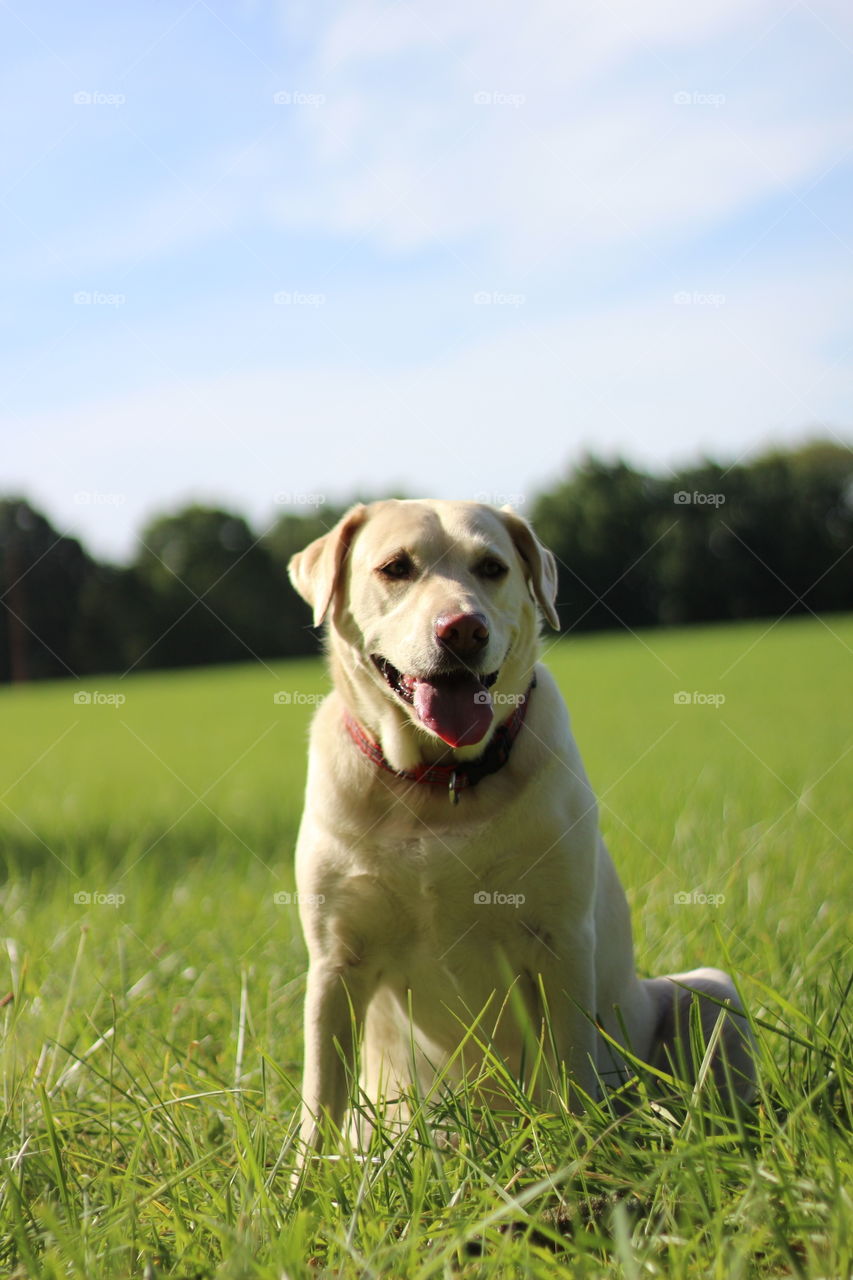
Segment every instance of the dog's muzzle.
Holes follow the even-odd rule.
[[[491,726],[493,718],[492,700],[489,690],[498,679],[499,671],[481,675],[458,666],[422,676],[400,672],[388,659],[372,654],[372,661],[391,689],[401,700],[410,705],[420,723],[452,747],[473,745],[481,741]]]

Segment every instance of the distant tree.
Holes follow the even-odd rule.
[[[150,630],[149,621],[153,605],[148,591],[135,569],[97,563],[79,595],[72,631],[71,650],[75,669],[82,674],[126,671],[134,666],[147,647]]]
[[[620,626],[650,626],[658,620],[657,560],[658,518],[665,501],[662,482],[636,471],[623,461],[610,463],[588,456],[556,488],[536,499],[531,515],[538,533],[558,558],[560,583],[558,609],[564,629],[592,630]]]
[[[290,590],[284,576],[264,543],[255,537],[245,520],[232,512],[195,505],[176,514],[155,519],[143,531],[133,569],[146,603],[145,634],[136,638],[134,645],[142,650],[137,656],[142,666],[180,666],[249,660],[253,657],[270,658],[301,651],[294,643]]]
[[[14,497],[0,501],[0,680],[6,682],[78,674],[74,664],[72,631],[82,593],[95,571],[95,565],[76,539],[61,535],[25,498]]]
[[[754,569],[746,560],[748,555],[731,530],[731,522],[737,519],[747,487],[741,469],[726,470],[719,464],[709,461],[674,475],[667,487],[668,507],[660,513],[659,526],[661,534],[657,567],[659,594],[658,621],[666,625],[715,621],[748,616],[754,611]]]
[[[853,609],[853,449],[820,440],[793,450],[776,450],[732,467],[708,460],[666,479],[638,472],[624,462],[587,458],[533,505],[532,518],[542,539],[554,550],[560,566],[559,611],[564,629],[586,630],[697,622]],[[75,539],[62,535],[23,498],[0,499],[0,682],[124,670],[134,667],[175,667],[315,653],[319,642],[308,608],[289,584],[286,573],[289,557],[332,528],[345,508],[336,506],[282,514],[272,528],[258,539],[242,516],[226,510],[195,505],[152,521],[143,532],[133,564],[123,567],[96,563]]]
[[[676,527],[662,540],[660,559],[660,622],[667,623],[708,621],[853,608],[853,576],[847,554],[853,545],[853,451],[822,442],[791,451],[774,451],[729,469],[713,463],[679,473],[672,487],[688,500],[675,503]]]
[[[765,534],[766,565],[782,579],[786,587],[785,607],[798,600],[793,611],[828,611],[853,608],[853,450],[827,441],[815,441],[789,452],[774,451],[757,458],[753,467],[757,489],[754,524],[771,526],[777,516],[779,520],[778,536],[768,542]],[[770,510],[764,496],[769,491],[776,500]]]

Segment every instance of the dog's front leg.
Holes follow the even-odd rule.
[[[348,1080],[353,1074],[357,1048],[367,1002],[363,979],[358,972],[342,972],[340,967],[324,962],[312,962],[309,969],[305,1005],[305,1059],[303,1083],[301,1138],[307,1149],[320,1150],[325,1130],[332,1125],[340,1129],[347,1103]]]
[[[597,1034],[594,1018],[596,1009],[595,942],[595,928],[591,925],[582,929],[569,940],[563,940],[559,956],[543,967],[542,979],[546,1018],[559,1066],[565,1066],[569,1106],[574,1113],[583,1112],[587,1098],[597,1098],[598,1084],[595,1070]]]

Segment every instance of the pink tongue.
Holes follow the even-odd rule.
[[[482,740],[493,721],[491,700],[485,686],[475,677],[462,680],[415,681],[413,692],[413,704],[417,715],[424,725],[453,747],[472,745]]]

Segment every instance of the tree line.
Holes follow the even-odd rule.
[[[558,558],[560,577],[558,610],[564,631],[649,627],[842,611],[853,606],[853,449],[818,440],[793,450],[776,450],[732,467],[708,460],[671,476],[649,474],[622,462],[586,457],[554,486],[520,508]],[[0,499],[0,682],[288,657],[315,653],[319,644],[306,606],[291,588],[284,570],[291,555],[332,526],[345,508],[328,505],[302,513],[286,512],[260,537],[238,512],[195,505],[152,520],[142,531],[132,562],[119,566],[96,560],[77,539],[58,532],[24,497]]]

